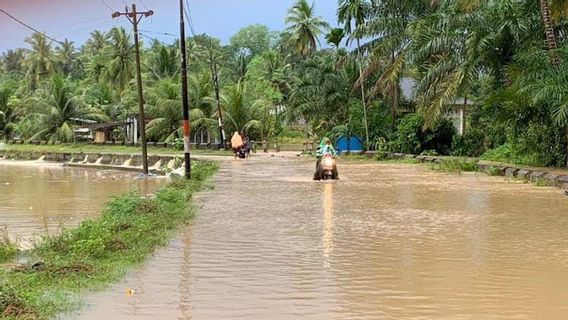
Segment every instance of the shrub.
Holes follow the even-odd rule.
[[[424,120],[419,114],[410,114],[401,119],[397,127],[397,131],[394,135],[393,139],[390,144],[391,151],[412,154],[420,154],[424,151],[430,150],[430,152],[434,151],[439,154],[446,155],[450,154],[453,136],[457,133],[451,121],[445,119],[441,121],[432,129],[428,129],[424,130]]]

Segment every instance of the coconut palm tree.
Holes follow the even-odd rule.
[[[163,79],[158,81],[155,85],[148,90],[148,116],[153,119],[148,123],[146,131],[149,138],[159,141],[172,142],[183,136],[181,125],[183,118],[182,113],[181,88],[179,83],[170,79]],[[208,117],[204,111],[192,105],[189,115],[192,125],[197,129],[207,122]]]
[[[264,106],[269,105],[269,103],[254,98],[250,96],[246,82],[240,82],[227,87],[221,97],[222,106],[225,118],[225,123],[230,130],[237,131],[250,132],[261,127],[261,115]]]
[[[318,37],[323,34],[329,28],[329,24],[320,17],[315,15],[315,3],[311,5],[308,4],[307,0],[298,0],[291,9],[289,9],[288,14],[285,20],[286,24],[290,26],[285,30],[291,34],[290,41],[300,55],[306,56],[311,54],[316,51],[319,41]]]
[[[129,85],[135,74],[135,49],[130,36],[126,32],[124,28],[120,27],[121,28],[114,28],[109,32],[110,42],[102,50],[102,54],[107,60],[103,71],[102,71],[100,80],[102,84],[114,87],[118,95],[122,94]]]
[[[154,80],[158,80],[166,78],[176,78],[179,74],[180,68],[179,61],[180,57],[179,50],[177,47],[162,45],[164,44],[158,44],[150,53],[149,61],[149,65],[151,76]]]
[[[73,42],[65,39],[63,43],[59,44],[61,45],[55,49],[55,63],[57,72],[61,73],[65,76],[69,76],[72,70],[73,64],[78,55],[75,49]]]
[[[54,73],[54,57],[51,42],[42,34],[36,32],[24,41],[31,46],[31,50],[27,54],[25,62],[29,78],[30,77],[32,89],[37,88],[39,81],[48,77]]]
[[[337,59],[339,57],[340,45],[343,40],[345,37],[345,30],[341,28],[333,28],[326,36],[326,41],[334,47],[336,51],[336,55]]]
[[[364,23],[371,6],[366,0],[340,0],[339,3],[338,13],[337,13],[339,22],[344,24],[345,33],[356,39],[357,47],[357,60],[359,71],[359,76],[361,77],[363,72],[362,71],[363,56],[360,43],[361,35],[361,30],[359,30],[360,26]],[[369,146],[369,133],[367,115],[367,106],[365,96],[365,85],[364,81],[360,81],[360,87],[364,118],[366,145]]]
[[[2,54],[0,58],[1,65],[3,72],[8,73],[13,73],[11,72],[20,73],[24,73],[24,65],[26,53],[24,49],[18,48],[20,49],[11,50],[11,49]]]
[[[363,74],[357,85],[360,86],[362,81],[372,81],[369,97],[381,96],[391,106],[392,130],[394,130],[399,107],[401,101],[400,84],[403,75],[407,68],[407,55],[411,38],[407,28],[413,21],[422,16],[432,8],[432,3],[428,2],[411,0],[383,0],[373,2],[368,14],[366,23],[359,28],[358,35],[367,37],[371,39],[370,43],[367,45],[369,54],[368,63],[363,70]]]
[[[96,30],[91,33],[89,38],[85,44],[85,52],[91,55],[99,54],[106,45],[108,45],[108,38],[106,34],[100,31]]]
[[[99,109],[86,105],[80,96],[74,95],[74,91],[69,82],[60,75],[54,75],[49,84],[48,91],[44,94],[30,99],[25,103],[34,111],[28,118],[36,124],[35,134],[30,139],[32,140],[44,139],[49,141],[74,142],[75,138],[73,128],[73,121],[77,119],[104,121],[109,120]]]

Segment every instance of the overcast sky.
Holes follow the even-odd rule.
[[[122,25],[131,28],[124,18],[111,19],[110,15],[112,11],[103,3],[105,3],[115,11],[124,10],[125,3],[132,3],[133,0],[0,0],[0,7],[26,23],[54,38],[61,40],[67,38],[81,45],[93,30],[107,30],[113,27]],[[263,24],[274,30],[284,30],[284,19],[288,9],[295,0],[189,0],[196,34],[206,33],[222,39],[224,43],[240,28],[253,24]],[[171,42],[175,37],[151,33],[147,31],[179,34],[178,9],[179,0],[136,0],[138,10],[152,9],[155,16],[142,20],[140,28],[146,35],[156,37],[165,42]],[[4,52],[8,49],[26,46],[24,40],[33,32],[0,13],[0,52]],[[317,15],[322,15],[331,25],[336,25],[336,0],[315,0]]]

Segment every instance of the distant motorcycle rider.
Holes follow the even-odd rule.
[[[324,137],[321,141],[319,146],[316,152],[316,156],[317,160],[316,165],[316,170],[314,174],[314,180],[318,180],[318,177],[320,177],[321,163],[322,159],[325,155],[329,154],[333,157],[337,157],[337,152],[333,146],[330,139],[326,137]],[[334,176],[337,180],[338,176],[337,168],[334,167]]]

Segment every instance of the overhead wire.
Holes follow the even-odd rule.
[[[190,5],[188,0],[184,0],[186,5],[184,9],[184,13],[186,17],[188,25],[189,25],[190,31],[194,37],[195,35],[196,37],[195,27],[194,29],[193,20],[191,14],[191,12]]]
[[[178,37],[180,35],[172,34],[174,33],[161,32],[146,30],[138,30],[141,32],[156,34],[170,36],[174,37]]]
[[[104,0],[99,0],[104,6],[108,8],[110,12],[115,12],[115,10]]]
[[[37,33],[41,34],[46,37],[46,38],[55,42],[63,45],[64,44],[63,42],[56,39],[47,35],[43,32],[42,32],[35,28],[29,25],[15,17],[3,9],[0,8],[0,12],[4,13],[7,16],[18,23],[27,28]]]
[[[58,34],[62,33],[58,30],[63,30],[67,31],[71,29],[75,29],[77,28],[84,29],[88,29],[97,27],[106,24],[113,22],[108,19],[93,19],[95,20],[86,21],[68,25],[63,25],[51,28],[45,29],[45,33],[46,32]],[[26,33],[12,33],[9,35],[0,37],[0,41],[4,41],[14,39],[19,39],[28,35],[27,31]]]
[[[144,7],[145,10],[150,11],[150,9],[146,5],[143,0],[140,0],[140,4]]]

